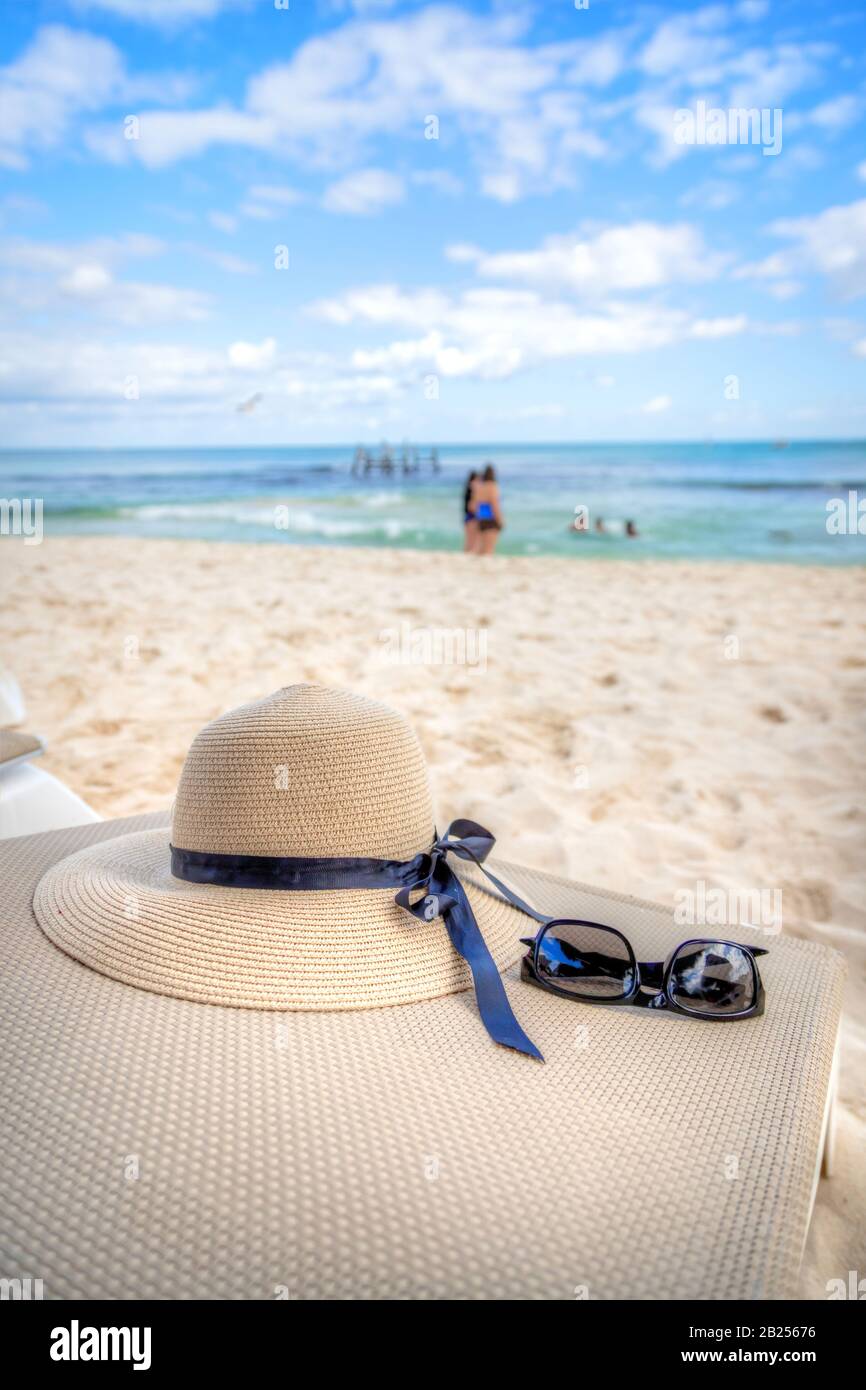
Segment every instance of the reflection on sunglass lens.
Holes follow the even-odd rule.
[[[631,992],[634,976],[634,962],[627,946],[616,933],[603,927],[573,922],[555,922],[548,927],[540,941],[537,959],[537,970],[540,977],[571,993],[589,998],[620,998]]]
[[[705,942],[681,947],[672,966],[670,992],[677,1003],[692,1011],[723,1016],[743,1012],[754,1005],[756,983],[754,970],[750,956],[736,945],[724,942]]]

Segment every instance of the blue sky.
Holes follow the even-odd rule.
[[[866,437],[866,23],[861,6],[844,0],[828,8],[796,0],[651,5],[615,0],[436,5],[360,0],[163,0],[0,0],[0,435],[7,446],[318,443],[407,437],[422,441]]]

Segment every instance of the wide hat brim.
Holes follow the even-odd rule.
[[[319,890],[308,892],[223,887],[183,881],[170,873],[170,832],[160,829],[122,836],[90,847],[55,864],[37,885],[33,909],[42,929],[59,948],[96,971],[139,988],[197,1002],[236,1007],[281,1010],[361,1009],[414,1002],[468,989],[473,982],[467,965],[454,949],[441,918],[423,924],[395,903],[396,889]],[[499,898],[467,884],[467,893],[486,944],[501,972],[523,952],[519,938],[536,928],[527,916]]]
[[[516,1013],[547,1059],[544,1065],[491,1042],[466,991],[390,1008],[284,1012],[205,1005],[133,987],[87,967],[58,948],[39,925],[30,905],[39,878],[70,853],[154,823],[143,817],[131,823],[103,823],[0,843],[0,1011],[4,1037],[0,1082],[0,1190],[4,1194],[0,1262],[4,1278],[41,1279],[45,1299],[378,1299],[773,1298],[793,1295],[806,1228],[841,999],[843,972],[838,955],[812,942],[776,939],[761,966],[769,996],[765,1017],[717,1027],[646,1010],[586,1007],[520,983],[514,966],[504,980]],[[548,913],[603,920],[627,933],[641,959],[662,959],[680,932],[668,909],[500,863],[496,870],[533,905]],[[732,935],[757,942],[761,934],[741,928]],[[727,1180],[733,1154],[739,1180]]]

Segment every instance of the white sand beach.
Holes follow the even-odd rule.
[[[2,546],[3,650],[27,697],[30,728],[49,740],[45,764],[107,818],[167,807],[189,743],[201,725],[230,707],[300,680],[345,685],[398,706],[418,729],[431,769],[440,827],[459,814],[490,826],[505,857],[666,903],[688,887],[780,891],[784,932],[824,941],[845,953],[849,968],[836,1177],[821,1185],[801,1282],[804,1297],[826,1297],[826,1279],[862,1268],[866,1254],[866,882],[866,746],[862,725],[866,679],[866,572],[852,568],[466,557],[455,554],[172,541],[60,538],[34,548],[8,542]]]

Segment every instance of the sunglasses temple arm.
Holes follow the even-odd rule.
[[[524,913],[541,924],[545,924],[551,920],[549,915],[542,914],[527,904],[519,895],[509,888],[495,875],[469,850],[465,847],[461,857],[470,859],[496,888],[503,898]]]

